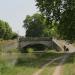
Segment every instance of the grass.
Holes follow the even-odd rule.
[[[48,67],[48,66],[44,69],[43,73],[42,71],[40,75],[52,75],[55,69],[55,67],[54,66],[50,67],[51,65]]]
[[[33,72],[37,70],[37,68],[34,69],[33,67],[24,67],[26,66],[22,67],[24,66],[20,67],[22,66],[17,67],[15,66],[16,67],[10,66],[8,67],[4,65],[2,65],[1,71],[0,69],[1,73],[0,71],[1,74],[2,75],[32,75]],[[3,66],[4,66],[4,67],[3,68]]]
[[[23,54],[17,53],[13,54],[12,52],[12,54],[8,53],[2,56],[2,54],[0,54],[0,71],[1,75],[31,75],[40,69],[40,67],[46,63],[48,63],[46,62],[50,60],[48,59],[54,59],[52,58],[58,57],[64,54],[62,53],[57,53],[56,51],[54,52],[55,51],[51,52],[53,51],[46,53],[29,53]],[[50,66],[44,69],[46,70],[42,71],[44,72],[40,74],[43,75],[45,74],[48,75],[47,73],[52,73],[54,69],[54,67],[52,66],[50,67]],[[13,66],[12,62],[14,62],[11,60],[16,60],[16,62]],[[50,69],[50,72],[49,70]]]
[[[53,73],[55,69],[58,64],[58,61],[56,61],[50,64],[42,71],[40,75],[53,75]]]
[[[75,53],[73,53],[67,60],[64,65],[63,68],[63,75],[75,75]]]
[[[54,72],[57,66],[60,62],[60,58],[59,60],[55,60],[54,62],[50,64],[42,71],[40,75],[53,75]],[[60,56],[61,56],[61,55],[60,54]]]

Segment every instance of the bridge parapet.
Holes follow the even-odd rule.
[[[19,40],[19,42],[24,41],[51,41],[53,39],[50,37],[20,37]]]

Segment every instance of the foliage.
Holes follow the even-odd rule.
[[[0,38],[4,38],[5,33],[6,31],[5,27],[5,23],[4,22],[0,20]]]
[[[18,34],[14,32],[12,32],[12,38],[10,39],[16,39],[18,36]]]
[[[66,61],[63,66],[63,75],[75,75],[75,69],[74,71],[75,67],[75,53],[72,53]]]
[[[24,28],[26,28],[26,36],[29,37],[39,37],[48,36],[48,32],[45,31],[46,29],[48,31],[48,29],[46,25],[45,24],[45,17],[41,14],[35,13],[37,14],[35,14],[32,16],[27,15],[26,19],[24,21]]]
[[[12,30],[9,26],[9,24],[5,22],[5,27],[6,31],[4,37],[4,39],[10,39],[12,36]]]
[[[57,32],[57,29],[60,36],[61,37],[65,39],[73,40],[75,37],[74,32],[75,34],[75,26],[74,28],[75,20],[75,0],[36,0],[36,5],[42,13],[42,15],[43,13],[46,18],[46,20],[47,24],[51,26],[54,20],[56,22],[54,23],[58,23],[53,25],[55,26],[53,27],[56,27],[54,31],[56,30]]]
[[[8,39],[6,40],[13,38],[15,35],[16,37],[16,34],[12,32],[12,30],[8,23],[4,21],[0,20],[0,39]]]
[[[70,9],[74,9],[72,8],[75,7],[75,1],[73,0],[36,0],[36,5],[39,9],[47,18],[47,20],[51,21],[50,22],[54,20],[57,21],[59,21],[61,18],[61,14],[65,11],[70,8]]]
[[[39,9],[47,18],[47,20],[51,22],[53,20],[57,20],[57,22],[60,18],[60,14],[61,12],[60,11],[62,7],[61,8],[62,2],[64,0],[36,0],[36,5]]]
[[[60,21],[60,25],[58,25],[58,29],[60,36],[64,38],[65,39],[71,40],[75,40],[75,9],[71,10],[69,9],[62,14],[62,19]]]

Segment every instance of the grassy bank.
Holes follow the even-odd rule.
[[[16,53],[12,54],[14,53],[10,54],[9,52],[9,54],[5,54],[5,55],[0,54],[0,74],[3,75],[31,75],[40,69],[41,67],[42,66],[52,59],[63,55],[63,53],[59,53],[55,51],[50,51],[52,52],[44,53],[25,53],[27,54]],[[54,67],[50,65],[46,68],[45,69],[42,74],[41,72],[41,75],[43,75],[45,74],[48,75],[48,72],[50,75],[53,71],[55,67]],[[13,65],[12,61],[13,63],[15,59],[17,61],[13,64],[15,65]]]
[[[0,40],[0,52],[10,53],[15,52],[19,51],[17,50],[18,44],[17,40]]]
[[[75,53],[72,53],[74,54],[70,54],[72,55],[68,58],[63,67],[63,75],[75,75]]]
[[[8,45],[16,43],[17,40],[1,40],[0,38],[0,45]]]

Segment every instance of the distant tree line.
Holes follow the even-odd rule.
[[[5,39],[6,40],[11,39],[15,39],[18,35],[14,32],[12,30],[8,23],[2,20],[0,20],[0,39]]]

